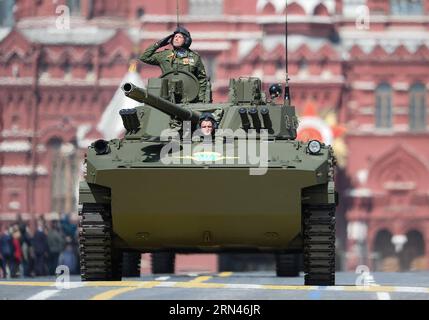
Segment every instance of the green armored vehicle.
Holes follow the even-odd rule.
[[[262,90],[261,80],[257,78],[243,78],[230,80],[229,102],[220,104],[212,103],[209,85],[206,96],[208,103],[196,103],[199,89],[197,79],[190,73],[181,71],[164,74],[161,78],[150,79],[146,88],[139,88],[129,82],[123,85],[124,95],[145,105],[132,109],[125,109],[120,112],[127,134],[121,139],[96,141],[89,147],[85,161],[87,166],[86,179],[80,184],[80,251],[82,279],[87,281],[100,280],[120,280],[122,276],[139,275],[140,253],[152,253],[152,270],[156,273],[174,273],[174,253],[275,253],[278,276],[295,276],[298,272],[298,255],[303,254],[306,285],[335,285],[335,211],[337,199],[334,182],[335,159],[332,148],[318,141],[302,142],[296,140],[298,121],[294,109],[288,102],[276,103],[279,87],[275,85],[268,98]],[[215,119],[215,132],[209,137],[201,135],[201,118],[208,113]]]

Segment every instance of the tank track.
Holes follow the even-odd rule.
[[[112,225],[110,211],[108,206],[97,204],[84,204],[79,214],[79,247],[80,255],[81,277],[82,281],[121,281],[122,253],[114,248],[112,238]]]
[[[155,274],[174,274],[175,270],[175,255],[174,253],[166,252],[156,252],[158,253],[153,253],[151,256],[151,261],[152,273]]]
[[[321,205],[307,205],[303,206],[303,232],[305,285],[313,285],[328,286],[335,285],[335,204],[330,205],[325,204]]]
[[[276,257],[276,273],[278,277],[297,277],[299,276],[300,268],[299,254],[295,254],[291,253],[293,254],[277,254]]]
[[[141,263],[141,253],[137,252],[124,252],[123,255],[122,272],[122,276],[125,277],[140,277],[141,273],[140,271]]]

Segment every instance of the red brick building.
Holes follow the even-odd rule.
[[[288,2],[289,26],[289,65],[293,102],[301,116],[302,128],[318,133],[328,142],[334,144],[342,165],[337,178],[342,200],[338,212],[338,246],[344,258],[342,266],[353,269],[357,264],[368,264],[374,269],[389,268],[393,270],[429,267],[429,166],[427,94],[429,83],[429,0],[301,0]],[[69,0],[43,1],[21,0],[0,0],[0,221],[13,220],[19,212],[27,219],[41,214],[55,216],[63,212],[76,212],[76,193],[82,155],[90,141],[102,136],[100,121],[127,71],[131,61],[147,46],[169,34],[176,27],[176,3],[170,0]],[[201,54],[212,82],[215,101],[227,101],[229,79],[241,76],[257,76],[262,78],[266,87],[271,83],[284,81],[285,62],[284,19],[286,0],[180,0],[180,22],[190,30],[194,40],[192,48]],[[160,74],[159,68],[138,64],[138,74],[143,80]]]

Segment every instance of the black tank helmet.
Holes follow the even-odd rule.
[[[214,137],[216,133],[215,131],[218,129],[218,124],[212,113],[207,112],[203,112],[199,118],[198,124],[196,129],[199,136],[205,136],[202,134],[202,130],[201,125],[203,121],[210,121],[212,124],[213,128],[211,134],[212,137]]]
[[[204,121],[208,121],[212,122],[214,131],[215,130],[218,129],[218,125],[217,122],[212,113],[207,112],[203,112],[205,113],[202,113],[200,117],[199,116],[198,129],[201,128],[201,123]]]
[[[282,86],[279,84],[274,84],[270,86],[269,91],[271,98],[276,98],[281,96],[282,92]]]
[[[192,41],[191,35],[190,32],[185,28],[180,26],[173,32],[173,36],[171,39],[171,43],[173,46],[173,39],[176,34],[180,33],[184,36],[185,40],[184,44],[182,47],[186,49],[189,49],[190,45],[191,47]]]

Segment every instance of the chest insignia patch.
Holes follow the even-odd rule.
[[[171,53],[166,57],[170,60],[172,60],[174,57],[174,53]]]
[[[181,58],[186,56],[187,53],[186,50],[180,49],[177,51],[177,56]]]

